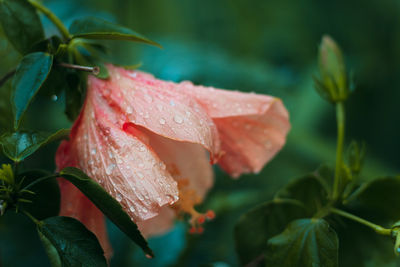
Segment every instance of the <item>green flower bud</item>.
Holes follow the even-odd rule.
[[[319,49],[319,65],[320,79],[315,79],[315,85],[318,92],[325,98],[330,101],[334,103],[343,101],[347,99],[349,92],[346,70],[342,53],[339,47],[336,43],[331,37],[327,36],[323,36]]]

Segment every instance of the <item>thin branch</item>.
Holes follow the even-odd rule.
[[[14,76],[15,72],[16,74],[16,69],[12,70],[7,73],[2,77],[0,79],[0,87],[1,87],[5,84],[7,80],[13,76]]]

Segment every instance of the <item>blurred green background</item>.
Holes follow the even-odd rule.
[[[253,206],[269,199],[276,190],[287,182],[314,170],[322,163],[333,165],[335,154],[335,113],[332,105],[323,101],[314,90],[312,76],[316,74],[318,44],[323,34],[330,34],[342,47],[349,69],[353,71],[356,89],[347,104],[347,144],[353,139],[366,141],[368,153],[362,179],[399,173],[400,123],[399,101],[400,95],[400,2],[396,0],[369,1],[357,0],[318,1],[314,0],[293,1],[289,0],[145,0],[59,0],[43,2],[68,25],[74,18],[91,15],[118,22],[135,30],[162,44],[164,49],[129,43],[104,42],[112,49],[108,60],[122,64],[142,64],[141,69],[152,73],[159,78],[176,81],[189,80],[199,84],[274,95],[282,98],[291,115],[292,130],[285,148],[259,175],[247,175],[238,180],[232,180],[217,168],[215,186],[201,209],[214,209],[217,215],[216,219],[206,225],[205,233],[197,236],[187,235],[187,226],[183,221],[164,236],[151,239],[150,244],[158,257],[151,261],[145,258],[139,250],[110,223],[109,228],[115,254],[110,266],[196,266],[210,264],[214,266],[238,266],[238,261],[234,248],[233,227],[239,216]],[[32,224],[19,215],[9,214],[0,220],[0,266],[50,266]],[[63,114],[63,95],[54,101],[51,95],[43,93],[35,100],[24,125],[42,130],[52,130],[71,126]],[[0,32],[0,76],[16,66],[20,57]],[[54,169],[55,144],[45,148],[24,163],[25,167]],[[379,245],[372,242],[364,262],[358,261],[359,266],[377,266],[372,263]],[[7,85],[1,89],[0,111],[8,108]],[[340,244],[341,248],[348,246],[354,250],[355,255],[364,248],[351,245],[354,240],[342,239]],[[46,19],[42,18],[48,36],[57,32]],[[350,266],[346,258],[340,255],[343,266]]]

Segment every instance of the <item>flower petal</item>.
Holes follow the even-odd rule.
[[[179,193],[179,199],[172,208],[167,206],[162,208],[159,215],[151,219],[138,223],[140,229],[147,237],[155,235],[163,234],[173,226],[173,222],[177,213],[181,212],[196,216],[201,215],[194,210],[194,206],[200,204],[203,200],[206,194],[213,184],[214,176],[212,168],[206,151],[201,145],[176,141],[160,136],[145,129],[141,129],[149,139],[149,143],[160,158],[166,165],[169,172],[178,183]]]
[[[89,80],[89,86],[98,92],[102,97],[108,101],[110,106],[119,112],[116,113],[120,115],[118,119],[120,126],[128,122],[145,127],[155,133],[174,140],[200,144],[208,150],[211,154],[212,159],[217,158],[220,147],[217,129],[213,122],[202,107],[194,100],[176,90],[177,84],[171,82],[167,82],[155,79],[152,75],[136,71],[129,71],[109,65],[110,80],[102,80],[92,77]]]
[[[137,225],[140,231],[144,237],[148,238],[154,236],[161,235],[165,233],[171,229],[174,225],[174,221],[176,216],[176,213],[172,208],[165,206],[160,209],[159,214],[155,217],[145,221],[138,222]]]
[[[226,171],[235,177],[243,173],[254,172],[259,172],[262,168],[284,145],[290,126],[288,113],[280,100],[276,98],[268,96],[216,89],[211,87],[195,86],[190,82],[184,82],[179,85],[182,92],[195,98],[207,112],[217,126],[221,140],[221,148],[224,154],[219,161],[219,165]]]
[[[84,195],[73,185],[69,182],[63,179],[59,179],[59,181],[61,192],[61,199],[60,216],[65,216],[72,217],[80,221],[91,231],[95,234],[99,241],[104,251],[105,257],[109,260],[113,254],[111,245],[110,244],[107,235],[105,220],[105,218],[101,211]]]
[[[80,168],[99,183],[115,198],[119,201],[126,211],[135,221],[145,220],[157,215],[161,206],[173,203],[178,200],[178,192],[176,183],[168,172],[165,166],[151,148],[144,143],[136,136],[116,126],[114,121],[116,117],[105,101],[93,89],[89,88],[88,95],[79,123],[79,127],[75,127],[71,135],[69,156],[75,160],[74,166]]]

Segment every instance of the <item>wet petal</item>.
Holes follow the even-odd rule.
[[[175,83],[158,80],[151,75],[137,71],[129,71],[111,66],[108,66],[111,78],[108,80],[102,80],[92,77],[89,82],[89,87],[98,92],[119,115],[118,120],[120,125],[129,122],[146,128],[155,133],[174,140],[200,144],[208,150],[213,158],[217,158],[220,147],[217,129],[212,120],[198,103],[190,97],[175,90],[177,85]]]
[[[189,82],[184,82],[180,84],[180,88],[183,93],[193,96],[207,112],[217,126],[221,140],[221,148],[223,155],[219,161],[219,165],[227,172],[236,177],[243,173],[255,172],[259,172],[266,163],[273,158],[276,154],[284,145],[290,126],[288,113],[280,100],[276,98],[268,96],[221,90],[210,87],[196,86]]]
[[[119,128],[111,121],[115,119],[109,108],[93,90],[89,90],[85,107],[80,120],[80,124],[73,133],[71,137],[69,156],[75,159],[75,166],[83,170],[105,188],[113,197],[119,201],[129,215],[136,221],[148,219],[157,215],[160,208],[164,205],[174,203],[178,198],[178,192],[176,183],[166,169],[164,165],[150,147],[136,136],[125,130]]]
[[[137,224],[139,229],[143,235],[147,238],[153,236],[161,235],[164,234],[171,229],[174,225],[174,221],[176,217],[176,213],[175,212],[172,208],[165,206],[159,211],[159,215],[155,217],[145,221],[138,222]]]
[[[169,172],[178,183],[179,193],[179,200],[171,207],[163,207],[159,215],[149,220],[141,222],[138,227],[148,236],[158,235],[165,232],[172,227],[175,215],[180,213],[189,214],[191,217],[190,222],[197,225],[197,218],[203,215],[195,210],[195,206],[202,202],[206,194],[213,184],[213,171],[206,151],[201,145],[184,142],[179,142],[163,137],[144,129],[141,129],[149,139],[149,143],[160,158],[166,165]]]

